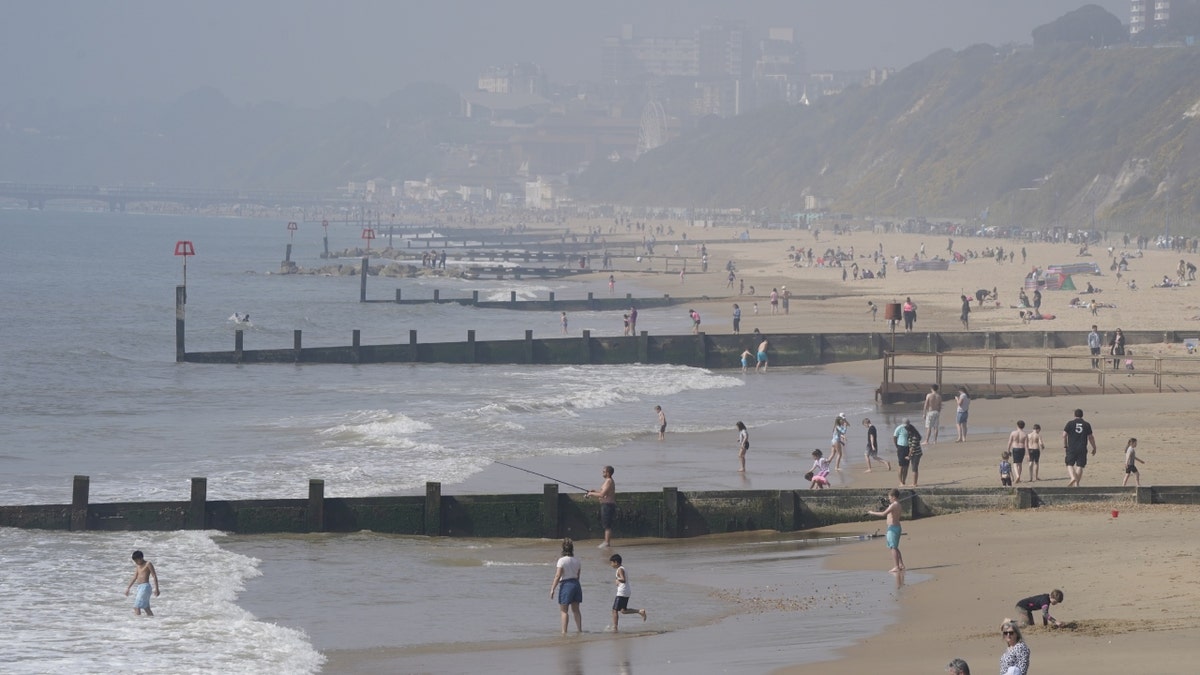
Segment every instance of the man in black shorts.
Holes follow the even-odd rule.
[[[1063,437],[1066,464],[1069,480],[1067,486],[1079,486],[1087,460],[1089,445],[1093,456],[1096,454],[1096,444],[1090,424],[1083,420],[1083,412],[1080,408],[1074,411],[1075,418],[1067,423],[1064,428]]]

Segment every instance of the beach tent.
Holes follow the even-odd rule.
[[[1077,290],[1072,280],[1072,277],[1068,275],[1064,275],[1059,290],[1064,290],[1075,291]]]

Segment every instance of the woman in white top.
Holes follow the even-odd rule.
[[[574,615],[577,631],[582,633],[580,604],[583,600],[582,589],[580,584],[581,562],[574,554],[573,541],[569,538],[565,538],[562,543],[562,554],[556,564],[556,571],[550,592],[550,597],[555,598],[557,589],[557,600],[560,607],[561,617],[561,633],[566,635],[569,625],[568,607]]]

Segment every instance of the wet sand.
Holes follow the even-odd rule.
[[[821,663],[785,667],[752,654],[771,654],[797,662],[789,648],[806,640],[803,633],[768,628],[791,621],[787,611],[760,622],[741,618],[722,621],[711,629],[643,637],[533,645],[527,657],[531,670],[575,672],[667,672],[671,654],[686,660],[686,672],[941,672],[952,657],[965,658],[977,672],[992,672],[1003,650],[998,627],[1019,598],[1061,587],[1067,598],[1055,614],[1067,627],[1056,631],[1035,627],[1025,633],[1033,654],[1033,672],[1193,672],[1200,582],[1194,580],[1194,543],[1200,531],[1200,506],[1135,505],[1131,496],[1116,503],[968,513],[906,522],[902,549],[909,568],[903,580],[884,572],[892,563],[881,541],[845,545],[823,561],[828,569],[858,570],[894,589],[895,621],[877,635],[820,651]],[[727,333],[732,302],[742,304],[744,333],[886,330],[881,314],[874,323],[866,305],[913,299],[918,305],[918,331],[959,330],[960,295],[996,286],[1001,305],[972,306],[972,330],[1085,330],[1089,327],[1200,331],[1200,290],[1195,286],[1171,289],[1150,288],[1186,255],[1155,249],[1133,260],[1124,280],[1137,279],[1141,290],[1132,291],[1108,272],[1107,245],[1091,247],[1094,257],[1079,257],[1077,246],[956,237],[956,251],[1000,245],[1017,251],[1015,264],[976,259],[945,272],[899,273],[889,261],[887,279],[841,281],[841,269],[796,268],[788,259],[788,246],[843,247],[911,256],[924,242],[929,253],[945,249],[946,237],[862,232],[839,236],[824,232],[818,244],[809,232],[751,232],[751,243],[733,242],[734,230],[688,228],[690,241],[709,239],[710,273],[689,275],[682,285],[676,275],[638,274],[637,283],[680,295],[712,297],[695,307],[704,314],[707,333]],[[1016,418],[1042,425],[1047,445],[1040,474],[1047,485],[1065,486],[1060,430],[1078,406],[1093,424],[1099,449],[1085,473],[1083,485],[1119,485],[1123,477],[1123,451],[1128,437],[1139,437],[1143,485],[1200,484],[1200,458],[1189,433],[1200,426],[1195,394],[1148,394],[974,401],[966,443],[954,443],[952,402],[943,415],[942,441],[927,448],[922,465],[922,485],[999,486],[998,458]],[[1096,315],[1066,305],[1073,292],[1047,292],[1042,310],[1059,316],[1054,321],[1023,324],[1012,307],[1024,276],[1032,265],[1097,261],[1106,275],[1073,279],[1081,287],[1089,280],[1104,291],[1095,298],[1109,305]],[[739,479],[724,470],[735,461],[731,434],[705,441],[697,463],[683,475],[712,490]],[[327,672],[376,672],[396,670],[395,653],[384,650],[330,651]],[[845,483],[885,489],[898,483],[895,471],[862,472],[862,427],[852,418]],[[798,458],[783,451],[776,462],[763,462],[753,441],[749,462],[752,486],[790,479]],[[439,656],[422,667],[424,672],[487,671],[493,654],[485,651]],[[792,299],[789,315],[770,315],[766,297],[772,288],[786,286],[797,296],[825,294],[824,300]],[[636,441],[614,452],[613,464],[629,468],[654,457],[653,443]],[[726,296],[724,262],[733,259],[757,296]],[[880,365],[872,362],[827,367],[865,382],[878,382]],[[754,646],[735,669],[717,657],[729,646],[714,635]],[[1129,345],[1136,354],[1185,354],[1181,344]],[[719,583],[735,588],[766,581],[740,569]],[[486,471],[480,478],[499,492],[517,481]],[[762,443],[785,442],[786,432],[762,431]],[[605,458],[588,456],[597,471],[579,484],[591,487]],[[570,470],[565,461],[547,464],[550,476]],[[606,286],[607,273],[596,273],[597,289]],[[794,377],[784,370],[762,377]],[[1108,240],[1120,252],[1119,234]],[[881,441],[891,429],[880,423]]]

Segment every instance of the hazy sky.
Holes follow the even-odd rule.
[[[622,23],[634,23],[638,34],[685,36],[712,18],[745,19],[750,27],[793,26],[804,45],[811,70],[903,67],[943,47],[958,49],[977,43],[1030,42],[1031,29],[1088,3],[1080,0],[641,0],[207,0],[4,0],[0,34],[0,101],[50,97],[67,104],[138,99],[169,100],[203,85],[215,86],[239,104],[272,100],[313,106],[344,97],[375,101],[413,81],[432,80],[463,88],[486,66],[528,61],[540,63],[554,81],[566,82],[598,78],[602,37],[617,34]],[[1127,24],[1130,0],[1096,0]]]

